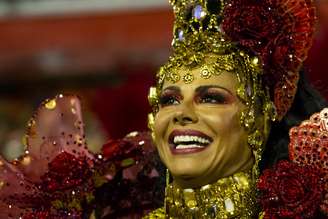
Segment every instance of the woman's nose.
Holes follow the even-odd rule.
[[[173,121],[175,124],[184,125],[182,126],[189,124],[197,123],[198,119],[197,115],[195,112],[195,111],[192,106],[188,106],[187,104],[181,104],[176,110],[173,120]]]

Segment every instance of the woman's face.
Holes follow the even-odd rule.
[[[160,96],[160,108],[155,118],[155,140],[161,158],[173,176],[175,183],[183,188],[193,188],[212,183],[223,177],[229,176],[233,174],[241,171],[250,169],[253,165],[254,161],[251,150],[247,144],[247,133],[240,123],[240,115],[245,106],[237,97],[236,92],[238,86],[237,77],[232,73],[224,72],[217,76],[213,76],[208,79],[197,77],[200,73],[200,68],[196,68],[190,72],[196,77],[192,83],[186,84],[181,80],[176,83],[165,81]],[[181,69],[176,72],[181,76],[185,74],[187,70]]]

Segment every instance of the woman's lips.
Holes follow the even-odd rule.
[[[202,151],[208,147],[213,141],[213,139],[207,135],[202,132],[194,130],[175,130],[170,134],[169,139],[169,143],[172,154],[183,154],[196,153]]]

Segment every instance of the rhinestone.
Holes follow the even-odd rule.
[[[256,56],[252,61],[253,66],[254,65],[258,65],[259,61],[259,60]]]
[[[200,5],[196,5],[196,6],[193,11],[193,17],[197,19],[198,20],[199,20],[205,17],[206,16],[206,12],[204,11],[202,6]]]
[[[179,30],[178,33],[178,37],[179,41],[184,41],[185,37],[184,39],[184,31],[183,30]]]
[[[135,137],[138,136],[139,132],[137,131],[133,131],[135,132],[132,132],[125,136],[129,138],[131,137]]]
[[[194,190],[192,189],[184,189],[183,192],[185,198],[185,202],[187,206],[189,209],[193,209],[197,207],[197,204]]]
[[[226,200],[225,198],[224,204],[225,202],[225,207],[226,211],[231,213],[232,212],[235,210],[233,201],[229,198],[227,198]]]

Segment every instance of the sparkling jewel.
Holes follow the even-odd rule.
[[[193,17],[199,20],[206,16],[206,12],[204,11],[202,6],[200,5],[196,5],[193,11]]]
[[[226,200],[225,198],[225,202],[224,200],[226,210],[231,213],[232,212],[234,211],[234,205],[233,201],[229,198],[227,198]]]
[[[212,218],[254,218],[257,213],[255,181],[254,183],[251,178],[251,173],[245,173],[241,172],[229,177],[218,180],[216,183],[204,186],[199,189],[186,189],[182,190],[173,184],[168,185],[166,189],[166,195],[165,199],[166,211],[165,218]],[[153,218],[152,214],[145,218]],[[246,183],[250,186],[245,186]]]
[[[183,30],[179,30],[178,33],[178,37],[179,41],[183,41],[184,39],[184,31]]]
[[[51,99],[53,100],[48,101],[45,105],[46,108],[50,110],[56,109],[55,108],[57,104],[55,99]]]

